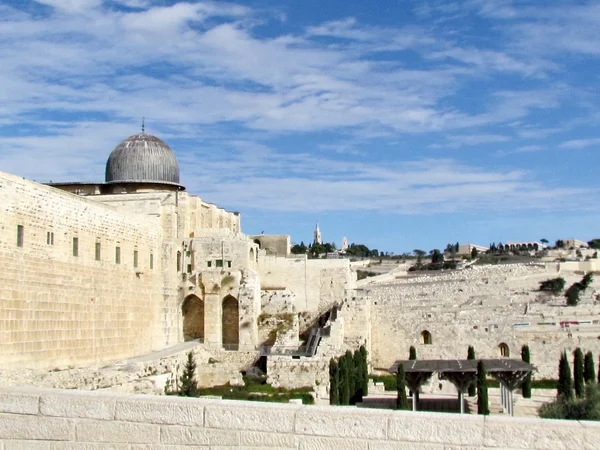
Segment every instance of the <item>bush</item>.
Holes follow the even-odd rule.
[[[564,288],[566,283],[564,278],[560,277],[558,278],[550,279],[543,281],[539,283],[540,287],[539,288],[540,291],[550,292],[554,294],[561,293]]]
[[[397,373],[397,404],[396,402],[397,409],[404,410],[408,410],[409,408],[408,402],[406,394],[406,390],[405,375],[403,365],[399,365]]]
[[[386,376],[372,376],[371,379],[375,382],[383,382],[385,391],[397,391],[397,377],[393,375],[388,375]]]
[[[587,384],[584,399],[568,399],[563,396],[559,396],[555,401],[542,405],[538,411],[539,416],[543,418],[554,419],[581,420],[585,420],[600,421],[600,393],[596,384]]]
[[[195,379],[195,373],[196,365],[192,350],[187,355],[187,359],[185,367],[179,381],[180,388],[179,389],[179,396],[192,397],[197,396],[197,383]]]

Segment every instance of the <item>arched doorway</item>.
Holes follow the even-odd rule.
[[[238,350],[239,342],[239,303],[233,296],[229,295],[224,298],[222,306],[222,341],[224,349],[229,350]]]
[[[204,303],[200,298],[195,295],[189,295],[184,301],[182,305],[183,327],[183,333],[184,341],[188,341],[198,339],[202,342],[204,341]]]
[[[498,347],[499,351],[501,357],[509,357],[510,355],[510,351],[509,346],[505,343],[500,343]]]
[[[425,330],[421,332],[421,344],[427,345],[431,345],[432,343],[432,336],[430,332],[426,330]]]
[[[261,243],[259,239],[255,239],[253,242],[258,245],[258,248],[261,249],[262,247]]]

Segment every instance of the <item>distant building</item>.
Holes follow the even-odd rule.
[[[342,240],[342,242],[340,252],[346,252],[349,247],[348,241],[345,235]]]
[[[589,246],[586,242],[576,239],[573,238],[569,239],[563,239],[564,244],[564,248],[568,249],[573,248],[589,248]]]
[[[488,251],[489,249],[488,247],[472,244],[459,244],[458,249],[458,250],[455,255],[471,255],[472,250],[475,249],[480,253]]]
[[[545,248],[547,246],[539,242],[534,241],[514,242],[509,241],[503,245],[498,245],[499,250],[518,250],[525,249],[535,251]]]

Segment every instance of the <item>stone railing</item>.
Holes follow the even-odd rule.
[[[267,448],[290,449],[359,449],[363,450],[412,449],[508,448],[513,449],[596,449],[600,440],[600,424],[592,422],[562,421],[500,417],[360,409],[353,407],[312,406],[138,395],[111,395],[99,392],[68,391],[28,388],[0,389],[0,449],[80,449],[165,450],[201,448],[221,449],[230,448],[263,449]]]

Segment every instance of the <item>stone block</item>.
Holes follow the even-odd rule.
[[[69,419],[22,415],[0,414],[0,439],[30,440],[73,440],[75,436],[73,422]]]
[[[166,425],[161,427],[161,443],[173,445],[204,445],[237,446],[239,442],[239,433],[235,431],[227,430],[199,428],[193,427],[169,426]]]
[[[368,450],[368,441],[359,440],[351,440],[339,438],[316,437],[308,436],[300,436],[298,449],[301,450]]]
[[[68,393],[44,394],[40,396],[40,413],[46,416],[50,416],[74,418],[86,418],[93,419],[110,420],[114,419],[116,399],[103,393],[94,393],[78,391],[74,391]]]
[[[296,449],[298,446],[298,437],[292,434],[258,432],[246,431],[240,431],[240,446],[245,447],[253,446],[265,448],[291,448]]]
[[[103,443],[101,442],[116,443],[160,443],[160,425],[144,424],[114,421],[110,422],[95,420],[78,420],[75,427],[76,431],[77,441]]]
[[[263,431],[276,432],[286,432],[291,433],[294,429],[294,417],[296,413],[301,407],[293,405],[251,402],[222,401],[205,406],[205,426],[212,428],[221,428],[235,430]]]
[[[301,408],[296,417],[295,431],[300,434],[306,434],[310,435],[354,438],[375,439],[387,439],[387,433],[388,420],[390,413],[385,411],[381,411],[340,407],[317,407],[314,406]]]
[[[74,442],[62,442],[58,443],[51,443],[50,449],[53,450],[130,450],[130,446],[127,444],[103,443],[96,443]]]
[[[54,450],[50,447],[51,443],[46,441],[34,441],[12,440],[8,440],[4,442],[4,450]]]
[[[481,446],[483,442],[483,435],[484,421],[483,416],[434,413],[399,411],[391,413],[388,432],[388,439],[407,442],[434,443],[453,445],[470,445]]]
[[[25,414],[36,415],[39,411],[39,395],[32,393],[31,394],[20,392],[8,392],[5,390],[0,391],[0,413]]]
[[[126,399],[118,400],[116,405],[115,418],[117,420],[132,422],[143,422],[157,424],[186,425],[200,427],[204,426],[204,406],[212,402],[191,398],[169,397],[134,396]]]
[[[369,441],[369,450],[412,450],[416,449],[429,450],[450,450],[450,447],[445,446],[441,444],[432,444],[426,443],[408,442],[386,441]],[[460,450],[467,449],[461,446]],[[479,446],[477,449],[479,450]]]
[[[586,448],[586,436],[585,429],[580,422],[563,420],[550,420],[530,418],[519,418],[492,416],[487,416],[485,420],[484,445],[490,447],[528,449],[557,449]]]
[[[598,447],[600,442],[600,422],[582,421],[580,423],[584,429],[585,438],[586,440],[585,447],[590,449]]]

